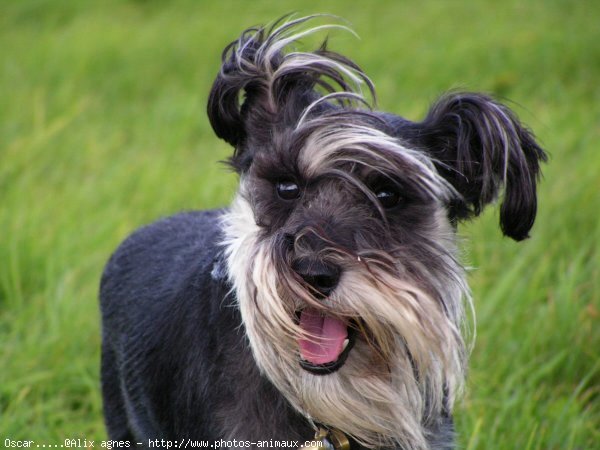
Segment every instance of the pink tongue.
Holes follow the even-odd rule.
[[[347,337],[347,322],[338,318],[330,316],[321,316],[320,312],[314,308],[306,308],[301,312],[300,319],[300,326],[307,336],[298,340],[301,356],[305,360],[315,364],[324,364],[336,361],[339,357],[343,350],[343,345],[344,341]]]

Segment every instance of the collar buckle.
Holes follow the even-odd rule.
[[[313,440],[313,445],[300,447],[300,450],[350,450],[350,442],[346,435],[339,430],[331,428],[327,429],[328,428],[319,427],[315,433]]]

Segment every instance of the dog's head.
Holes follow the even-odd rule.
[[[292,48],[301,37],[326,27],[301,28],[310,18],[300,18],[267,29],[249,28],[223,51],[223,63],[209,96],[208,115],[216,134],[236,148],[229,162],[240,175],[240,190],[224,221],[229,274],[236,292],[249,341],[257,364],[292,404],[308,418],[343,430],[367,446],[399,444],[407,448],[424,448],[440,417],[449,415],[463,379],[466,354],[463,336],[464,304],[469,304],[469,293],[455,247],[456,222],[474,217],[503,190],[500,223],[503,233],[517,240],[526,238],[536,215],[536,183],[544,153],[510,110],[485,95],[449,94],[436,103],[422,122],[412,122],[395,115],[373,111],[362,91],[374,98],[373,84],[352,61],[321,46],[310,54]]]

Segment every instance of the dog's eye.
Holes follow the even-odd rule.
[[[282,199],[286,200],[290,200],[297,199],[300,195],[300,190],[299,185],[292,181],[280,181],[276,183],[276,189],[278,196]]]
[[[390,187],[384,187],[377,190],[375,194],[381,205],[385,208],[391,208],[397,205],[401,201],[401,196],[397,189]]]

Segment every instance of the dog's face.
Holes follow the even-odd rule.
[[[426,448],[440,417],[449,415],[465,373],[464,304],[470,304],[464,272],[456,257],[455,223],[478,214],[505,187],[500,223],[504,233],[518,240],[526,237],[535,216],[535,183],[544,153],[508,109],[483,95],[455,94],[440,100],[421,123],[367,109],[358,88],[362,85],[373,91],[371,81],[350,60],[322,48],[312,53],[290,52],[288,47],[311,30],[294,32],[307,18],[289,22],[269,31],[250,29],[225,49],[222,68],[209,96],[209,117],[217,135],[236,147],[230,164],[240,173],[240,190],[224,221],[229,275],[236,292],[250,346],[261,370],[299,411],[310,419],[342,430],[368,446],[399,444],[405,448]]]

